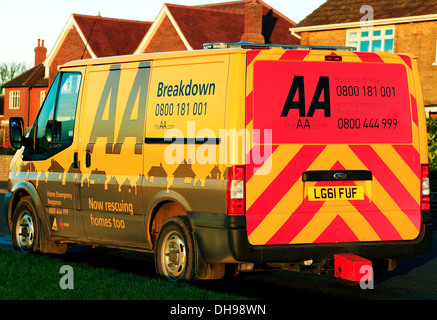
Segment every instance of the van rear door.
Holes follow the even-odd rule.
[[[248,52],[247,71],[246,127],[250,130],[259,131],[261,139],[253,142],[249,152],[246,176],[246,213],[248,238],[251,245],[266,245],[411,240],[419,236],[421,221],[421,178],[420,149],[416,95],[410,57],[384,54],[320,51],[285,51],[274,49]],[[272,150],[262,165],[251,162],[254,154],[262,154],[264,150]]]

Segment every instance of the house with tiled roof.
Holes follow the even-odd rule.
[[[289,29],[295,25],[295,23],[262,1],[258,0],[247,0],[197,6],[188,6],[165,4],[161,10],[147,34],[135,52],[139,53],[202,49],[204,43],[215,42],[233,42],[246,41],[256,43],[300,44],[299,37],[290,35]]]
[[[5,114],[3,122],[5,126],[10,116],[22,116],[26,126],[31,126],[34,121],[48,88],[56,76],[59,66],[73,60],[141,53],[202,49],[204,43],[217,42],[236,42],[243,41],[259,43],[298,44],[300,41],[297,35],[290,35],[289,29],[295,26],[294,22],[260,0],[243,0],[197,6],[189,6],[164,4],[154,22],[137,21],[76,14],[71,15],[48,55],[39,56],[38,64],[2,87],[9,87],[5,101]]]
[[[66,24],[44,63],[46,70],[46,75],[49,79],[49,84],[53,81],[58,71],[58,67],[69,61],[81,59],[97,58],[111,56],[132,54],[136,49],[146,34],[152,24],[151,22],[137,21],[130,20],[109,18],[99,16],[92,16],[76,14],[72,14]]]
[[[291,34],[298,34],[301,38],[301,44],[314,45],[355,46],[358,51],[371,52],[385,51],[400,53],[411,53],[417,56],[426,112],[433,114],[437,113],[437,92],[435,85],[437,78],[437,0],[430,0],[426,1],[416,0],[328,0],[291,29]]]
[[[66,24],[48,56],[47,50],[44,46],[44,40],[38,40],[38,45],[35,49],[35,66],[12,80],[2,85],[5,89],[4,116],[1,124],[3,129],[7,129],[9,117],[18,116],[23,118],[25,127],[30,127],[33,123],[50,85],[56,76],[60,65],[72,60],[130,54],[134,52],[152,24],[151,22],[106,18],[99,16],[91,16],[72,14]]]
[[[162,8],[154,22],[148,22],[127,20],[72,14],[44,63],[50,84],[56,75],[58,66],[72,60],[120,55],[170,51],[203,49],[203,43],[214,42],[232,42],[247,41],[257,43],[267,43],[298,44],[300,40],[295,36],[290,36],[289,29],[295,25],[293,21],[272,8],[261,0],[244,0],[198,6],[189,6],[164,4]]]
[[[29,126],[35,118],[40,106],[45,98],[48,86],[48,80],[45,76],[45,69],[43,63],[46,57],[46,53],[47,49],[44,46],[44,40],[41,42],[38,38],[38,44],[35,50],[35,66],[21,74],[15,78],[3,84],[2,86],[5,90],[4,109],[4,119],[1,124],[7,126],[7,119],[14,116],[18,116],[23,118],[25,126]]]
[[[228,2],[198,6],[199,8],[203,8],[211,10],[224,11],[232,12],[244,15],[245,30],[244,34],[250,33],[250,28],[257,28],[256,18],[261,19],[261,33],[264,39],[264,43],[273,44],[299,44],[299,38],[294,35],[290,36],[285,31],[294,26],[296,23],[273,8],[263,1],[249,1],[240,1]],[[253,10],[255,2],[260,4],[261,10],[261,18],[255,14],[251,22],[251,10]],[[243,33],[243,37],[242,41],[247,41]]]

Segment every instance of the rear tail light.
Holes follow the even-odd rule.
[[[430,194],[431,194],[430,190],[429,173],[429,169],[428,165],[423,165],[421,166],[422,176],[422,184],[421,209],[424,210],[430,210]]]
[[[227,195],[227,213],[231,215],[241,215],[245,213],[245,166],[241,165],[236,165],[231,167],[228,174]]]

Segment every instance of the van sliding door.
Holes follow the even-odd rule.
[[[82,137],[79,150],[80,168],[82,175],[82,179],[80,187],[80,201],[85,231],[89,240],[144,248],[147,242],[145,232],[142,201],[143,158],[143,148],[145,113],[150,67],[150,62],[143,62],[118,65],[109,65],[93,66],[89,68],[85,85],[81,127]]]

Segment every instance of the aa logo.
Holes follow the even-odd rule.
[[[329,77],[325,76],[320,76],[316,87],[307,113],[306,112],[305,85],[304,76],[294,76],[286,101],[281,114],[281,117],[287,117],[291,109],[297,109],[298,111],[299,117],[313,117],[315,113],[318,109],[323,111],[324,117],[331,117],[330,96],[330,92]]]
[[[98,137],[106,137],[107,141],[106,148],[106,154],[120,154],[124,140],[128,137],[136,137],[136,143],[135,154],[142,154],[142,143],[148,83],[150,72],[149,63],[142,63],[139,67],[126,104],[124,107],[123,117],[119,128],[117,137],[115,137],[116,113],[121,71],[120,65],[116,65],[112,66],[105,84],[97,109],[87,149],[91,153]],[[137,100],[139,108],[135,108],[135,104]],[[106,107],[108,103],[108,110],[106,115]]]

